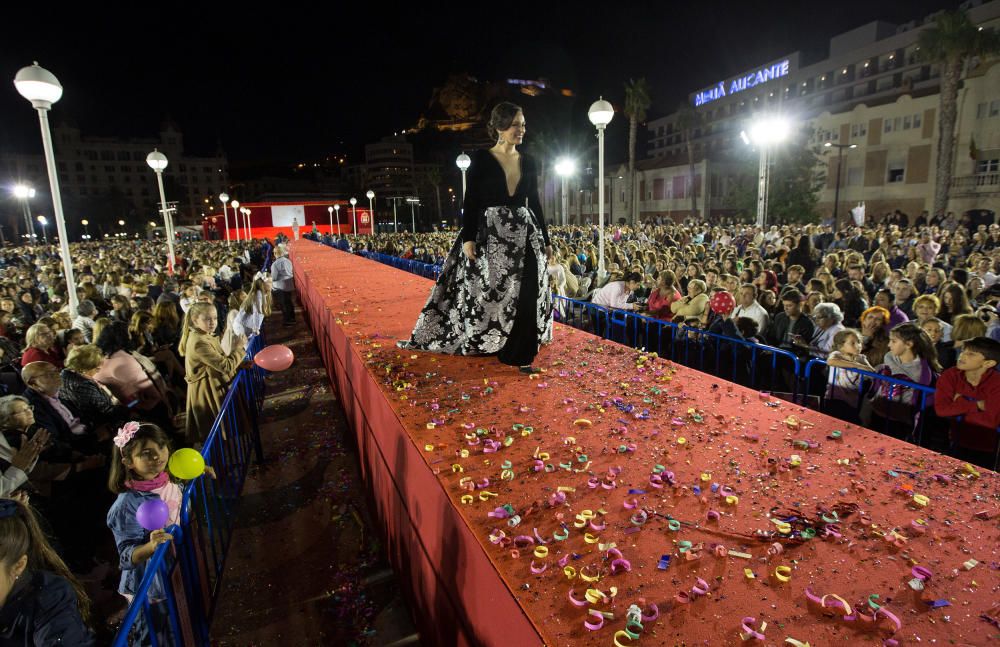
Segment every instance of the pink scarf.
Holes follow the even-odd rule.
[[[156,489],[163,488],[169,481],[169,475],[164,471],[151,480],[136,480],[138,481],[128,480],[125,481],[125,486],[130,489],[142,492],[151,492]]]

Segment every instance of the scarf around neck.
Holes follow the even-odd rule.
[[[130,489],[142,492],[150,492],[163,487],[169,482],[169,475],[165,471],[158,474],[155,478],[148,480],[125,480],[125,486]]]

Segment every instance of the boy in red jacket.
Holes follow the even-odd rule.
[[[978,337],[965,342],[955,367],[943,371],[936,384],[935,408],[938,415],[944,417],[962,416],[962,421],[954,420],[951,427],[951,440],[957,457],[987,467],[992,467],[997,446],[997,429],[1000,424],[1000,373],[996,369],[1000,361],[1000,342],[986,337]]]

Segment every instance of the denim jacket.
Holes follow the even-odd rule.
[[[119,563],[122,573],[118,592],[124,594],[135,595],[145,573],[146,563],[132,564],[132,553],[150,540],[150,532],[144,529],[136,519],[137,509],[146,501],[159,498],[156,493],[129,490],[119,494],[109,510],[107,517],[107,525],[112,531],[120,559]],[[158,581],[150,587],[150,595],[154,597],[163,597],[163,585]]]

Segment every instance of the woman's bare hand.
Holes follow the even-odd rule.
[[[467,258],[471,261],[476,261],[476,245],[475,241],[467,241],[463,243],[463,252]]]

